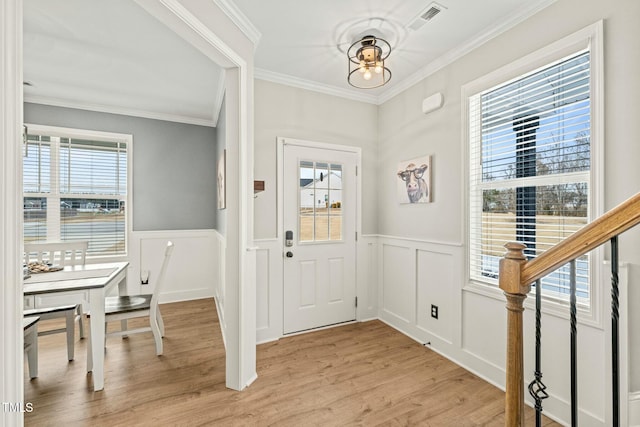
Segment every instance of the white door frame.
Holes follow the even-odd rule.
[[[227,137],[227,218],[225,266],[225,283],[226,359],[226,387],[241,391],[257,378],[256,368],[255,273],[255,247],[253,243],[253,117],[251,107],[253,96],[253,79],[252,56],[243,55],[235,46],[231,46],[215,33],[211,23],[205,24],[205,20],[215,14],[227,19],[226,15],[219,10],[216,2],[204,3],[195,0],[134,0],[143,8],[225,70]]]
[[[210,24],[205,24],[203,20],[215,14],[227,19],[214,2],[202,3],[195,0],[134,0],[144,9],[216,63],[225,69],[225,85],[227,101],[226,119],[227,123],[227,218],[225,266],[225,285],[226,357],[226,387],[241,391],[257,378],[256,368],[255,273],[255,247],[253,241],[253,117],[250,107],[253,99],[253,79],[252,56],[243,55],[235,46],[231,46],[215,33]]]
[[[348,152],[357,154],[356,166],[357,164],[356,187],[356,222],[355,227],[357,235],[358,241],[356,241],[356,297],[358,297],[358,258],[357,254],[358,250],[358,243],[362,235],[361,229],[362,217],[362,187],[361,183],[362,171],[361,159],[362,155],[362,151],[360,147],[349,146],[284,137],[277,137],[277,194],[276,198],[277,210],[277,234],[276,238],[279,242],[278,246],[283,257],[284,255],[284,181],[284,149],[285,145],[294,145],[304,147]],[[279,285],[281,298],[279,302],[280,307],[279,320],[279,333],[283,335],[283,318],[284,308],[283,304],[284,292],[284,266],[282,262],[281,282]],[[360,305],[356,309],[356,321],[360,319]]]
[[[0,402],[12,404],[23,404],[24,388],[23,381],[23,336],[22,319],[23,315],[22,268],[22,228],[23,220],[21,199],[22,193],[22,163],[21,140],[23,117],[23,62],[22,58],[23,32],[22,0],[3,0],[0,4],[0,90],[3,95],[0,99],[0,185],[0,298],[2,306],[0,310],[0,340],[3,344],[3,350],[0,355],[0,367],[3,377],[0,387]],[[9,410],[0,409],[0,425],[23,425],[23,413]]]
[[[255,358],[255,248],[253,244],[253,196],[250,190],[253,179],[253,115],[250,107],[253,97],[253,54],[241,53],[247,40],[234,40],[231,47],[214,33],[211,22],[203,23],[190,10],[207,7],[206,17],[213,15],[229,23],[229,28],[236,28],[231,20],[212,2],[204,4],[185,0],[138,0],[139,4],[208,56],[238,77],[230,79],[236,84],[227,86],[227,91],[237,98],[237,109],[231,122],[236,134],[234,149],[235,155],[229,157],[237,166],[235,175],[231,179],[236,181],[238,188],[237,196],[228,201],[229,214],[238,218],[237,227],[229,227],[227,235],[228,247],[226,271],[231,272],[227,279],[236,291],[229,296],[227,303],[231,310],[229,318],[230,325],[226,351],[227,369],[226,376],[227,386],[240,391],[256,379]],[[0,318],[0,335],[4,350],[0,355],[0,368],[5,375],[0,390],[0,401],[14,404],[23,403],[23,345],[22,320],[23,294],[21,289],[22,227],[22,161],[21,142],[23,115],[23,0],[4,0],[0,7],[0,85],[3,95],[0,105],[0,175],[3,183],[0,187],[0,278],[1,313]],[[0,411],[0,425],[23,425],[23,412]]]

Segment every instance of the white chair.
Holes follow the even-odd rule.
[[[47,262],[53,265],[64,267],[66,265],[84,265],[86,260],[86,254],[88,247],[88,241],[68,241],[64,242],[49,242],[25,243],[24,247],[25,251],[25,263],[34,262]]]
[[[24,318],[35,317],[39,317],[40,320],[58,319],[64,317],[66,321],[65,327],[56,329],[39,331],[37,333],[38,336],[50,335],[50,334],[66,332],[68,360],[70,361],[74,360],[75,319],[78,304],[71,304],[71,305],[33,309],[28,309],[23,311]]]
[[[156,345],[156,354],[160,356],[163,352],[162,338],[164,335],[164,325],[158,304],[159,295],[165,280],[166,269],[173,250],[174,244],[168,240],[166,247],[163,260],[154,289],[152,294],[121,296],[107,297],[105,304],[105,330],[106,332],[108,322],[121,320],[121,330],[108,333],[104,337],[114,335],[125,337],[132,334],[151,331],[153,333]],[[127,329],[127,320],[139,317],[149,317],[149,326],[133,329]]]
[[[26,266],[31,262],[47,263],[62,267],[66,265],[85,265],[88,241],[70,241],[68,242],[24,243],[25,250],[24,261]],[[75,333],[74,322],[78,320],[80,338],[84,338],[85,334],[83,318],[83,308],[81,303],[75,303],[63,306],[41,307],[24,311],[24,316],[38,316],[42,321],[51,319],[65,317],[67,326],[58,329],[39,331],[38,336],[67,332],[67,349],[69,362],[74,359],[74,347]]]
[[[27,355],[29,370],[29,375],[31,379],[38,377],[38,359],[37,328],[37,322],[41,319],[38,317],[23,317],[24,343],[24,350]]]

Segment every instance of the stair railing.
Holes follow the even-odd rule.
[[[544,385],[541,381],[540,364],[540,281],[546,275],[569,263],[571,288],[570,293],[571,351],[571,408],[572,426],[576,426],[578,409],[577,400],[576,371],[576,313],[575,290],[575,260],[581,256],[606,243],[611,241],[612,291],[611,317],[612,331],[612,376],[613,426],[619,426],[619,414],[618,305],[618,236],[636,225],[640,223],[640,193],[638,193],[539,256],[528,261],[524,253],[525,245],[521,243],[511,242],[505,245],[507,252],[500,262],[499,285],[505,294],[507,302],[507,352],[506,375],[505,426],[510,427],[524,426],[524,392],[523,351],[523,321],[524,301],[531,290],[532,283],[536,282],[536,367],[535,378],[529,386],[529,390],[535,401],[536,417],[536,424],[540,426],[542,407],[541,402],[547,395]]]

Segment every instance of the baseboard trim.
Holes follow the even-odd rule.
[[[160,303],[166,303],[177,302],[209,298],[214,298],[214,293],[212,289],[208,288],[200,288],[198,289],[192,289],[185,291],[175,291],[171,292],[161,293],[160,299]]]
[[[220,329],[222,337],[223,343],[223,345],[225,349],[225,354],[227,348],[226,341],[226,337],[225,333],[226,329],[224,326],[224,317],[222,309],[219,304],[218,299],[217,297],[214,297],[216,308],[217,313],[218,313]]]

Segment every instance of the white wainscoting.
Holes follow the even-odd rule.
[[[506,317],[505,298],[499,289],[481,289],[466,284],[464,249],[462,245],[378,235],[376,243],[372,236],[370,244],[378,245],[377,259],[362,260],[377,269],[379,279],[379,319],[500,388],[504,389],[506,353]],[[610,339],[607,308],[602,326],[578,322],[578,371],[580,426],[603,426],[610,417]],[[567,314],[543,313],[543,328],[542,335],[544,381],[551,397],[544,401],[544,414],[564,423],[568,421],[570,412],[569,367],[569,323]],[[532,379],[534,368],[534,321],[533,298],[528,298],[524,321],[525,331],[525,377],[527,382]],[[628,399],[622,391],[621,419],[626,421],[628,412],[630,426],[638,423],[639,396],[633,395]],[[625,305],[627,278],[627,268],[623,265],[620,269],[621,323],[626,321]],[[628,353],[625,345],[621,342],[621,376],[628,375]],[[605,296],[609,294],[609,274],[605,273],[601,281]],[[431,304],[438,306],[438,319],[431,318]],[[599,302],[605,307],[610,307],[609,298]],[[621,326],[621,338],[627,332]],[[621,386],[628,387],[627,383],[623,380]]]
[[[379,278],[376,266],[378,262],[378,236],[364,235],[359,238],[357,244],[357,267],[356,271],[357,283],[357,291],[358,304],[356,312],[356,317],[358,321],[365,321],[379,318]]]
[[[226,281],[225,277],[226,255],[226,238],[216,231],[214,234],[214,256],[217,261],[217,268],[214,272],[215,276],[214,295],[223,342],[225,349],[227,345],[227,325],[225,313],[225,297]]]
[[[460,339],[453,324],[460,318],[460,307],[453,302],[459,301],[462,278],[462,250],[460,245],[445,244],[372,235],[364,235],[359,238],[357,248],[357,295],[358,299],[357,320],[363,321],[381,318],[399,330],[419,340],[438,342],[447,344],[458,343]],[[282,303],[283,299],[282,280],[283,271],[282,254],[282,245],[279,239],[262,239],[254,241],[257,246],[257,342],[261,343],[276,340],[282,337]],[[430,304],[439,306],[439,321],[430,317]]]
[[[258,343],[262,343],[277,340],[283,336],[283,249],[281,239],[260,239],[255,241],[255,245],[259,247],[256,253],[256,267],[257,273],[256,286],[257,296],[256,313],[257,321],[256,330]],[[378,318],[378,282],[377,271],[373,267],[377,262],[377,236],[364,236],[359,239],[357,246],[357,294],[358,300],[357,319],[361,321],[374,319]]]
[[[258,344],[276,340],[282,336],[283,330],[283,287],[282,282],[283,268],[281,243],[279,239],[262,239],[255,241],[255,245],[259,248],[256,252],[256,270],[257,274],[256,281],[256,340]]]
[[[460,244],[376,235],[367,235],[359,237],[357,249],[357,291],[358,301],[357,320],[362,321],[379,319],[498,387],[504,390],[506,341],[506,317],[505,298],[499,289],[480,290],[466,283],[464,247]],[[609,350],[608,335],[602,327],[578,323],[580,424],[586,426],[603,426],[610,410],[609,399],[607,354]],[[551,396],[544,403],[544,414],[564,423],[568,421],[569,407],[568,372],[569,326],[568,317],[546,312],[543,316],[543,375]],[[276,340],[282,337],[282,245],[278,239],[257,240],[257,343]],[[533,376],[534,350],[534,323],[533,298],[528,298],[525,313],[525,377],[528,382]],[[640,425],[640,395],[634,394],[628,400],[629,425]],[[626,289],[626,267],[620,271],[621,293]],[[431,304],[438,306],[438,320],[431,317]],[[620,371],[629,372],[624,359]],[[608,307],[608,301],[601,302]]]
[[[174,250],[167,269],[164,286],[159,301],[163,303],[214,297],[216,288],[219,284],[219,275],[221,263],[219,250],[217,243],[221,236],[214,230],[169,230],[165,231],[149,231],[135,232],[131,233],[130,252],[128,260],[130,264],[127,274],[127,293],[152,293],[163,258],[166,242],[170,239],[175,245]],[[144,269],[149,271],[149,283],[145,285],[141,284],[141,273]]]
[[[460,311],[459,306],[463,268],[462,246],[458,244],[443,243],[378,235],[378,258],[376,263],[379,277],[382,281],[380,285],[379,305],[380,319],[423,344],[428,343],[433,348],[443,351],[444,347],[459,343],[460,339],[458,328]],[[432,305],[438,308],[438,319],[431,316]]]

